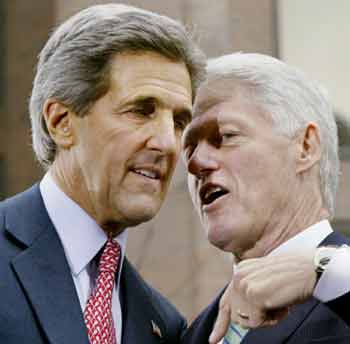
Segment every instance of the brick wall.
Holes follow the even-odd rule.
[[[29,117],[27,108],[37,56],[47,38],[53,22],[52,1],[42,0],[37,0],[33,2],[23,1],[7,1],[2,3],[6,17],[5,32],[6,36],[5,53],[5,76],[6,98],[5,105],[1,116],[6,120],[2,123],[4,130],[1,134],[1,155],[4,161],[4,174],[7,195],[11,195],[22,190],[35,182],[42,173],[38,165],[34,160],[31,146]]]

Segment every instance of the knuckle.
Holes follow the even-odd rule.
[[[271,300],[268,298],[264,298],[263,305],[264,308],[267,309],[272,309],[273,307],[272,300]]]
[[[260,295],[259,296],[259,291],[254,285],[250,284],[247,288],[246,290],[246,294],[247,298],[252,299],[258,298]]]
[[[247,279],[242,279],[238,285],[238,290],[244,292],[242,293],[247,294],[248,290],[251,288],[249,280],[246,278]]]

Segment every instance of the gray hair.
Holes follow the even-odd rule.
[[[323,88],[306,78],[301,72],[279,60],[269,56],[258,54],[250,54],[237,53],[209,60],[207,68],[207,87],[213,82],[220,83],[219,89],[209,91],[215,99],[214,91],[218,98],[224,97],[228,98],[233,95],[235,85],[240,86],[248,90],[254,102],[270,115],[277,131],[283,135],[292,138],[310,121],[316,123],[320,129],[322,155],[320,161],[320,184],[323,201],[332,216],[334,215],[336,194],[338,185],[339,173],[338,136],[334,113],[326,92]]]
[[[81,11],[67,20],[55,30],[42,50],[40,54],[29,107],[31,119],[33,147],[39,162],[47,169],[55,159],[57,146],[48,133],[43,113],[44,104],[47,99],[53,98],[63,103],[79,116],[85,116],[96,101],[108,92],[110,79],[109,71],[111,57],[117,53],[128,52],[135,53],[147,51],[158,53],[174,61],[183,61],[189,73],[194,97],[199,84],[205,77],[205,56],[193,41],[191,36],[182,24],[167,17],[133,7],[119,4],[109,4],[92,6]]]

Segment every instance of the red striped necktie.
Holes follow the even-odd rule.
[[[95,288],[88,299],[84,313],[84,317],[87,328],[89,339],[91,344],[117,344],[116,335],[112,313],[112,296],[115,280],[116,271],[117,271],[120,259],[121,252],[120,245],[111,239],[108,239],[101,256],[98,268],[98,275]]]

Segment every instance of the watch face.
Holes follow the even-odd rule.
[[[321,247],[316,250],[315,257],[315,263],[316,271],[318,272],[322,272],[326,269],[325,268],[331,259],[337,248],[329,246],[330,247]]]

